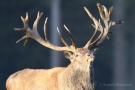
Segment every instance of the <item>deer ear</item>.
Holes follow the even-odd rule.
[[[68,51],[63,51],[64,54],[66,58],[70,60],[72,63],[73,59],[73,53],[72,53]]]

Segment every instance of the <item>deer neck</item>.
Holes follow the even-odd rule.
[[[87,67],[81,68],[81,67],[74,64],[70,64],[67,68],[65,75],[66,73],[65,77],[66,75],[68,79],[69,77],[69,80],[72,80],[70,81],[76,83],[82,81],[89,82],[91,78],[91,73],[90,75],[91,71],[89,66]]]
[[[86,76],[87,78],[90,77],[90,71],[91,73],[90,68],[90,66],[85,66],[74,63],[72,64],[70,64],[67,68],[67,73],[71,74],[71,76],[75,76],[79,78]],[[70,75],[69,74],[69,76],[70,76]]]
[[[64,79],[65,82],[69,82],[64,84],[66,84],[66,86],[71,87],[77,86],[76,87],[77,90],[79,89],[82,90],[91,90],[89,89],[94,90],[92,89],[94,85],[92,79],[93,78],[91,74],[91,70],[90,67],[83,69],[77,67],[71,64],[66,68],[66,69],[63,75]]]

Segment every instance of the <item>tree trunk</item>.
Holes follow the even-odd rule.
[[[133,49],[134,51],[133,52],[133,56],[132,69],[131,79],[132,81],[131,86],[132,84],[132,90],[135,89],[135,54],[134,56],[135,52],[135,35],[133,41],[134,39],[134,42],[133,47],[134,45]]]
[[[114,64],[113,68],[114,72],[112,73],[114,73],[113,78],[113,83],[115,83],[114,90],[128,90],[123,86],[120,85],[125,84],[126,84],[126,62],[125,47],[124,34],[123,30],[124,32],[124,25],[122,25],[115,28],[119,29],[113,32],[115,32],[114,35],[114,44],[113,42],[114,50],[114,58],[113,62],[114,60],[113,66]],[[114,11],[114,18],[116,18],[116,20],[123,19],[124,19],[124,14],[125,16],[124,9],[125,11],[124,7],[124,3],[125,4],[123,0],[115,0],[114,3],[115,10]]]
[[[50,34],[51,40],[50,39],[51,43],[53,43],[55,45],[60,45],[60,41],[56,28],[59,27],[60,23],[60,0],[52,0],[51,3],[51,33],[50,31],[51,36]],[[50,67],[54,67],[59,66],[61,60],[59,59],[61,59],[60,56],[60,55],[57,51],[51,50],[50,55],[51,64]]]

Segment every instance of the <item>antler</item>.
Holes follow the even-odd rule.
[[[120,19],[118,22],[111,21],[112,11],[113,13],[113,7],[109,8],[109,13],[107,9],[104,5],[102,5],[99,3],[97,3],[98,11],[99,9],[100,16],[103,21],[103,22],[105,25],[105,27],[102,26],[100,22],[100,19],[99,21],[94,18],[90,12],[85,6],[84,8],[85,10],[89,16],[93,21],[95,25],[92,24],[92,25],[95,29],[95,31],[93,35],[89,41],[88,41],[84,47],[86,48],[90,47],[91,48],[96,48],[100,46],[107,36],[109,32],[109,29],[113,26],[118,24],[122,24],[123,23]],[[97,34],[97,31],[100,31],[101,32],[97,39],[95,40],[94,40]]]
[[[64,25],[64,27],[68,33],[70,37],[72,44],[73,45],[68,45],[62,37],[58,28],[57,29],[59,35],[61,40],[65,46],[59,47],[61,46],[56,46],[50,43],[48,39],[47,40],[46,28],[46,24],[48,19],[47,17],[44,23],[44,31],[45,39],[42,38],[39,34],[37,30],[37,25],[40,19],[43,14],[43,13],[38,12],[37,17],[33,25],[33,29],[30,29],[28,25],[28,13],[26,13],[26,17],[24,19],[21,15],[22,22],[23,20],[24,27],[22,28],[13,28],[18,31],[23,31],[27,34],[24,36],[15,43],[17,43],[25,39],[24,45],[26,45],[26,42],[27,44],[29,38],[32,38],[44,46],[52,49],[58,51],[68,51],[75,52],[77,48],[75,42],[75,40],[73,38],[71,33],[68,28]],[[104,25],[104,27],[101,25],[100,20],[99,18],[99,21],[95,19],[88,9],[85,6],[84,8],[87,13],[92,20],[93,20],[94,24],[91,25],[95,28],[95,31],[93,35],[89,41],[88,41],[84,47],[84,48],[88,48],[88,47],[92,48],[96,48],[100,46],[107,36],[109,32],[109,29],[113,26],[118,24],[122,24],[123,22],[120,20],[117,22],[112,21],[111,18],[113,10],[113,7],[110,8],[108,12],[107,8],[105,6],[98,3],[97,2],[98,11],[99,9],[100,16],[103,21]],[[97,31],[100,31],[101,32],[99,36],[95,39],[96,35],[97,35]]]
[[[64,40],[60,34],[60,32],[58,28],[57,29],[58,33],[60,37],[60,38],[65,45],[65,46],[62,47],[56,46],[50,43],[48,39],[47,40],[46,28],[46,24],[48,19],[47,17],[44,23],[44,28],[45,40],[40,36],[37,30],[37,26],[38,22],[43,14],[43,13],[38,12],[37,17],[33,25],[33,29],[30,29],[28,25],[28,13],[26,13],[26,15],[25,20],[21,15],[22,22],[23,20],[24,27],[22,28],[13,28],[18,31],[23,31],[27,34],[24,36],[15,43],[17,43],[25,39],[24,45],[26,45],[27,42],[29,38],[31,38],[35,40],[44,46],[52,49],[58,51],[68,51],[75,52],[76,46],[75,42],[72,36],[72,35],[66,26],[64,24],[65,29],[67,30],[72,42],[72,45],[69,46]]]

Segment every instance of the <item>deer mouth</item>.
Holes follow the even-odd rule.
[[[94,60],[94,58],[88,58],[87,61],[89,62],[93,62]]]

